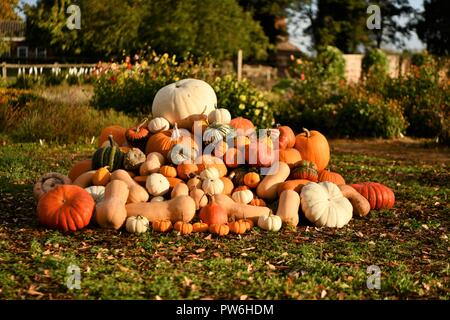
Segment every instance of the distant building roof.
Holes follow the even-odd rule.
[[[3,39],[15,41],[20,41],[24,39],[25,33],[26,24],[22,21],[4,20],[0,20],[0,35]]]
[[[295,46],[295,45],[288,41],[285,41],[277,43],[276,47],[277,51],[284,51],[295,52],[299,52],[301,51],[299,47]]]

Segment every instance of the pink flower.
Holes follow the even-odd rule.
[[[302,72],[300,78],[302,82],[303,80],[304,82],[305,78],[304,72],[303,74]]]

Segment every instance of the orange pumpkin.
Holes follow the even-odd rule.
[[[284,182],[277,187],[277,192],[278,196],[285,190],[293,190],[299,193],[300,193],[303,186],[311,182],[311,181],[303,179],[297,179],[293,180],[289,180]]]
[[[165,166],[161,166],[160,170],[159,168],[159,173],[166,177],[170,177],[175,178],[177,175],[177,170],[175,167],[168,165],[163,165]]]
[[[177,178],[171,177],[167,177],[165,178],[169,181],[170,189],[173,189],[176,185],[177,184],[181,182],[182,182],[182,180]]]
[[[215,146],[213,152],[214,156],[221,158],[225,155],[228,149],[228,144],[224,141],[219,141]]]
[[[72,180],[70,181],[75,181],[80,175],[88,171],[92,170],[92,162],[91,158],[86,160],[78,161],[73,165],[68,174],[68,177]]]
[[[189,234],[193,232],[193,225],[190,223],[182,221],[177,221],[174,225],[174,229],[177,231],[179,231],[181,235],[185,235]]]
[[[178,177],[184,180],[188,180],[191,176],[196,175],[199,173],[199,169],[197,165],[191,161],[190,160],[186,160],[177,166],[177,171]]]
[[[287,163],[290,168],[292,169],[298,162],[302,160],[301,154],[300,153],[297,149],[293,148],[285,148],[287,149],[283,149],[279,150],[279,161]]]
[[[261,180],[260,176],[258,173],[254,172],[249,172],[244,175],[244,184],[249,187],[252,188],[256,188],[260,182]]]
[[[245,156],[246,158],[246,162],[252,166],[262,166],[264,167],[271,166],[275,159],[275,153],[278,150],[274,150],[272,140],[269,138],[263,138],[246,146],[246,152]]]
[[[254,197],[250,202],[249,205],[265,207],[266,205],[265,201],[262,199],[255,196]]]
[[[220,181],[221,179],[224,185],[224,189],[222,193],[226,195],[231,195],[232,192],[234,188],[233,182],[227,177],[222,177],[221,176]]]
[[[88,225],[94,211],[95,205],[94,199],[92,197],[87,191],[80,187],[75,185],[59,185],[49,191],[39,199],[37,210],[38,219],[40,223],[48,227],[62,230],[67,232],[81,229]]]
[[[244,221],[240,220],[236,221],[234,221],[229,223],[228,226],[229,226],[229,230],[231,233],[240,234],[244,234],[247,230],[247,225]]]
[[[229,148],[223,157],[225,164],[230,168],[235,168],[240,164],[244,164],[245,162],[245,157],[243,153],[239,149],[235,148]]]
[[[171,220],[156,220],[152,222],[152,227],[155,231],[160,232],[167,232],[171,230],[173,226]]]
[[[239,135],[243,135],[245,136],[251,133],[255,130],[255,127],[251,121],[242,117],[239,117],[232,119],[229,124],[231,126],[235,129],[237,134]]]
[[[209,203],[200,210],[199,216],[201,220],[209,225],[216,224],[225,224],[228,222],[228,218],[227,211],[216,203],[214,202],[210,202],[212,203]]]
[[[330,170],[323,170],[319,173],[318,180],[319,182],[326,181],[332,182],[338,185],[342,184],[346,184],[346,183],[343,177],[338,173],[329,171]]]
[[[148,119],[144,119],[140,124],[134,127],[130,128],[126,130],[125,135],[126,140],[130,146],[144,150],[148,139],[150,135],[150,132],[147,127],[148,121]]]
[[[173,133],[173,129],[157,133],[151,136],[150,137],[147,142],[145,151],[147,155],[152,152],[158,152],[164,156],[164,158],[167,158],[168,153],[175,144],[182,144],[187,146],[198,150],[198,146],[192,136],[182,135],[177,139],[172,137]]]
[[[280,133],[279,138],[279,149],[282,150],[289,148],[293,148],[295,146],[295,142],[296,138],[294,133],[292,129],[290,127],[286,126],[279,126],[278,124],[277,129],[278,129]],[[282,161],[284,160],[279,160]]]
[[[200,173],[205,170],[205,169],[214,167],[215,168],[219,171],[219,177],[221,177],[226,176],[227,172],[227,168],[225,164],[222,159],[209,155],[201,155],[201,156],[197,158],[195,162],[198,166],[198,172]]]
[[[224,236],[228,234],[230,230],[229,229],[228,225],[224,224],[212,224],[211,226],[210,224],[209,230],[211,233],[216,234],[220,236]]]
[[[197,222],[193,224],[193,232],[204,232],[208,231],[209,227],[208,224],[201,222]]]
[[[254,224],[254,222],[250,219],[240,219],[237,221],[243,222],[246,226],[247,231],[251,230],[253,228]]]
[[[326,138],[320,132],[313,130],[310,131],[303,128],[304,132],[297,135],[296,138],[295,148],[300,152],[303,160],[307,160],[315,163],[319,171],[324,170],[328,164],[330,159],[330,150],[328,142]]]
[[[99,139],[98,147],[101,147],[104,142],[109,140],[108,139],[109,135],[113,135],[113,139],[119,146],[123,146],[126,142],[125,134],[126,130],[124,127],[117,125],[113,125],[107,127],[102,130],[100,134]]]

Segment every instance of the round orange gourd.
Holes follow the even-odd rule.
[[[39,199],[37,210],[38,219],[40,223],[50,228],[59,229],[67,232],[79,230],[88,225],[93,213],[95,207],[95,203],[93,198],[87,191],[80,187],[75,185],[59,185],[49,191]]]
[[[346,184],[345,179],[338,173],[332,172],[328,170],[323,170],[319,173],[318,177],[318,181],[320,182],[327,181],[332,182],[338,185],[345,184]]]
[[[193,232],[204,232],[208,231],[209,227],[208,224],[201,222],[197,222],[193,224]]]
[[[247,230],[247,223],[242,220],[237,220],[239,221],[234,221],[229,223],[228,226],[229,226],[229,230],[231,233],[240,234],[244,234]]]
[[[260,176],[258,173],[254,172],[249,172],[244,175],[244,184],[249,187],[252,188],[256,188],[260,182],[261,180]]]
[[[175,144],[182,144],[188,146],[192,148],[198,149],[197,143],[195,141],[192,136],[182,135],[177,139],[173,139],[173,129],[157,133],[153,135],[148,139],[146,147],[146,154],[153,152],[157,152],[163,155],[166,159],[169,152]]]
[[[279,149],[284,150],[282,149],[293,148],[295,145],[295,135],[291,128],[287,126],[277,126],[277,130],[278,129],[280,134],[278,140],[279,138]]]
[[[104,142],[109,140],[108,139],[109,135],[113,135],[113,139],[119,146],[123,146],[126,142],[125,134],[126,130],[124,127],[117,125],[113,125],[111,126],[105,127],[101,132],[99,137],[98,146],[100,148]]]
[[[92,181],[95,186],[106,186],[109,182],[111,179],[111,174],[107,166],[105,167],[103,167],[96,170],[92,178]]]
[[[174,167],[169,165],[165,165],[160,168],[159,173],[166,177],[171,177],[175,178],[177,175],[177,169]]]
[[[211,233],[216,234],[220,236],[224,236],[228,234],[230,230],[227,224],[213,224],[211,226],[210,224],[209,230]]]
[[[178,177],[184,180],[186,180],[193,176],[198,174],[199,170],[198,166],[194,163],[191,163],[191,161],[187,160],[177,166],[177,173]]]
[[[255,127],[251,121],[242,117],[238,117],[233,119],[232,119],[229,124],[231,126],[235,128],[238,135],[244,135],[244,136],[249,134],[255,130]]]
[[[293,148],[285,148],[287,149],[283,149],[279,150],[279,161],[281,161],[287,163],[290,168],[292,169],[296,164],[302,160],[301,154],[300,153],[297,149]]]
[[[313,130],[310,131],[303,128],[304,132],[297,135],[296,138],[295,148],[300,152],[303,160],[307,160],[315,163],[317,167],[318,171],[324,170],[328,164],[330,159],[330,150],[328,142],[326,138],[320,132]]]

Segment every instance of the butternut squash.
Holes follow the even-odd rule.
[[[222,194],[217,194],[212,196],[212,201],[217,203],[221,207],[225,209],[230,220],[234,220],[243,219],[251,219],[256,224],[258,219],[261,216],[268,216],[271,211],[268,207],[261,207],[244,204],[236,203],[233,199],[226,195]]]
[[[178,221],[190,222],[194,217],[196,212],[196,205],[194,200],[189,196],[179,196],[170,200],[159,202],[135,203],[125,205],[127,216],[135,216],[140,215],[145,217],[151,222],[158,220],[171,220],[172,224]]]
[[[121,169],[114,171],[111,175],[111,180],[120,180],[126,183],[129,189],[129,193],[127,203],[147,202],[149,198],[148,192],[134,180],[130,176],[127,171]]]
[[[284,190],[280,195],[278,207],[276,215],[280,217],[283,223],[296,227],[299,222],[299,216],[298,214],[300,206],[300,196],[296,191],[292,190]]]
[[[352,205],[353,209],[353,212],[358,216],[363,217],[367,215],[370,211],[371,207],[369,201],[365,198],[357,191],[352,186],[343,184],[345,185],[338,185],[338,186],[342,193],[344,197],[348,199]]]
[[[73,181],[73,184],[81,187],[84,188],[91,186],[93,183],[93,178],[96,171],[97,170],[91,170],[82,174],[75,179],[75,181]]]
[[[202,180],[198,177],[193,177],[187,181],[187,185],[190,191],[191,190],[197,188],[197,189],[201,189],[202,185]]]
[[[278,162],[278,167],[276,171],[274,170],[273,174],[269,174],[265,176],[257,187],[256,192],[259,197],[269,201],[274,200],[277,196],[277,190],[278,186],[284,182],[288,178],[290,173],[290,169],[288,165],[284,162]]]
[[[133,180],[141,186],[144,187],[146,186],[146,183],[148,176],[142,176],[141,175],[133,177]]]
[[[150,175],[148,174],[159,172],[160,167],[165,164],[165,159],[163,155],[157,152],[152,152],[147,155],[146,161],[140,166],[139,171],[140,175],[143,176]]]
[[[129,191],[128,186],[124,181],[118,180],[113,180],[105,187],[104,200],[98,204],[97,203],[95,217],[98,224],[103,228],[112,228],[117,230],[125,223],[127,216],[125,205],[129,195]]]
[[[171,193],[171,198],[174,198],[178,196],[185,195],[189,195],[189,191],[188,186],[184,183],[177,183],[173,188],[172,192]]]
[[[278,186],[277,190],[278,196],[285,190],[293,190],[299,193],[300,194],[302,187],[310,182],[312,182],[311,181],[304,179],[295,179],[293,180],[289,180],[284,182]]]
[[[221,176],[220,181],[221,179],[224,185],[224,189],[222,193],[226,195],[231,195],[232,192],[234,188],[234,184],[233,184],[232,180],[227,177],[222,177]]]
[[[208,199],[204,191],[201,189],[194,188],[189,192],[189,196],[194,199],[196,205],[196,209],[198,210],[208,204]]]

